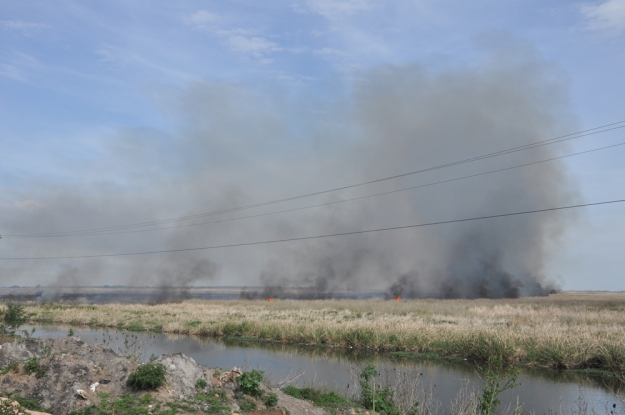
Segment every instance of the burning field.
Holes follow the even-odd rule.
[[[403,300],[398,296],[389,299],[347,300],[283,300],[271,297],[260,300],[185,301],[152,305],[144,304],[126,304],[74,305],[49,303],[27,307],[34,323],[81,325],[132,330],[223,337],[237,337],[257,340],[371,350],[381,352],[406,352],[481,362],[494,358],[535,366],[557,369],[597,369],[614,373],[625,373],[625,295],[621,293],[563,293],[542,297],[513,299],[443,300],[433,299]]]

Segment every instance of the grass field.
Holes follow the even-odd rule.
[[[597,369],[619,374],[625,373],[625,293],[562,293],[547,297],[498,300],[413,300],[403,301],[367,300],[335,300],[313,301],[284,300],[266,301],[194,301],[156,305],[122,305],[118,304],[88,305],[45,304],[27,307],[33,322],[51,323],[212,336],[241,337],[290,343],[371,349],[388,352],[399,351],[434,354],[443,357],[461,358],[480,363],[493,359],[557,369]]]

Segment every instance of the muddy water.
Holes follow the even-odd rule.
[[[293,385],[326,387],[342,393],[350,394],[358,380],[354,378],[366,364],[374,364],[383,378],[396,379],[398,373],[405,373],[413,381],[419,381],[421,389],[432,391],[435,398],[444,409],[463,387],[479,389],[481,382],[473,366],[460,362],[448,363],[329,349],[259,343],[231,342],[187,336],[174,336],[163,334],[147,334],[73,328],[74,335],[90,343],[104,343],[122,354],[137,355],[143,361],[147,361],[152,354],[174,353],[181,352],[195,359],[199,364],[226,369],[236,366],[246,369],[262,369],[273,384],[298,376]],[[599,413],[611,413],[613,403],[617,405],[613,413],[625,413],[622,403],[610,390],[625,396],[625,388],[617,382],[567,372],[561,373],[536,370],[523,370],[519,378],[521,384],[501,395],[502,407],[520,401],[526,411],[540,414],[552,411],[568,414],[578,413],[578,402],[583,402]],[[51,326],[38,326],[33,337],[50,338],[62,338],[68,335],[69,327]]]

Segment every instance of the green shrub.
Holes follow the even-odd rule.
[[[360,381],[361,391],[361,404],[367,409],[373,409],[377,412],[388,415],[401,415],[401,411],[394,402],[394,393],[389,386],[383,387],[375,383],[375,378],[379,374],[373,365],[368,365],[359,376],[363,379]]]
[[[519,372],[517,368],[510,366],[505,367],[498,361],[490,367],[477,369],[483,377],[484,387],[481,395],[478,399],[478,410],[481,415],[493,415],[501,402],[497,397],[500,393],[506,390],[511,389],[517,386],[516,382]]]
[[[202,379],[198,379],[196,382],[195,387],[198,389],[205,389],[208,384],[206,380]]]
[[[24,367],[26,374],[36,374],[36,377],[39,378],[43,377],[46,373],[48,369],[48,366],[42,364],[39,358],[33,357],[24,362]]]
[[[247,397],[243,396],[238,400],[238,404],[241,410],[241,411],[246,412],[252,411],[257,409],[257,406],[255,402],[251,399]]]
[[[276,393],[269,393],[265,398],[263,402],[268,407],[274,407],[276,406],[278,402],[278,398]]]
[[[264,371],[255,370],[250,371],[242,373],[237,380],[240,390],[245,394],[258,398],[262,397],[262,391],[260,387],[264,375]]]
[[[159,363],[159,364],[148,363],[140,366],[132,373],[128,376],[127,385],[136,390],[145,390],[157,388],[163,384],[165,380],[166,369],[164,365]]]
[[[4,334],[14,335],[16,331],[18,331],[20,327],[28,322],[30,318],[25,311],[25,306],[18,304],[8,303],[3,310],[0,310],[0,331]]]

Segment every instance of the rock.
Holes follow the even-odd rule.
[[[166,368],[166,373],[165,377],[172,396],[195,396],[197,390],[195,386],[198,379],[203,379],[209,382],[213,374],[212,370],[199,365],[191,358],[181,353],[175,354],[164,354],[157,359],[152,363],[162,363]]]

